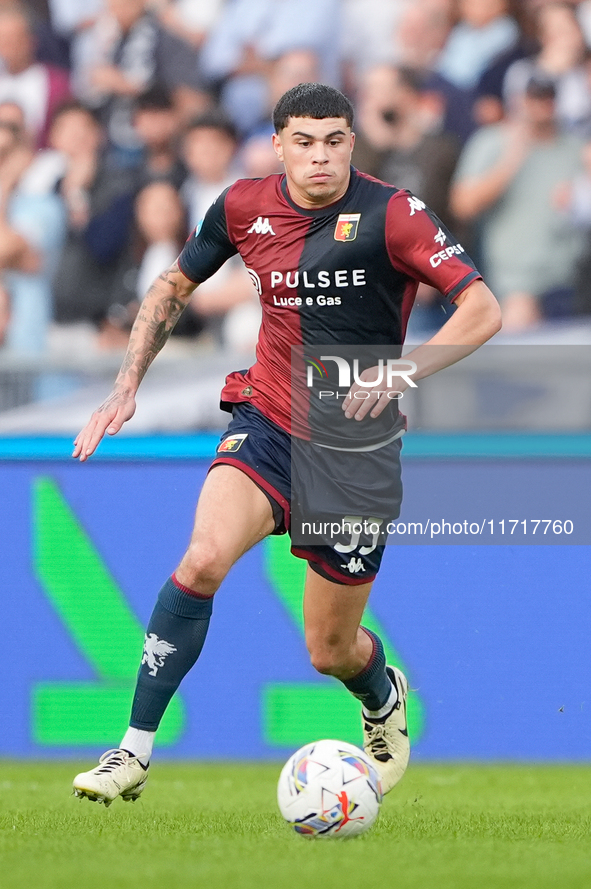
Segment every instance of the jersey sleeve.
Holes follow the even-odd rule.
[[[197,227],[189,237],[178,258],[178,264],[181,271],[187,278],[198,285],[210,277],[222,266],[225,261],[238,252],[236,247],[229,238],[225,205],[227,193],[233,186],[229,186],[216,200],[207,211],[201,225]]]
[[[452,302],[472,282],[482,277],[464,248],[431,210],[419,199],[406,190],[400,190],[390,199],[386,216],[386,243],[391,263],[398,270],[414,279],[433,286]]]

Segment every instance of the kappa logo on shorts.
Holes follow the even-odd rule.
[[[365,568],[363,562],[361,558],[356,558],[352,556],[347,564],[342,564],[340,568],[344,568],[348,569],[351,574],[356,574],[360,572],[365,572]]]
[[[337,221],[334,233],[334,240],[345,242],[354,240],[356,237],[360,220],[361,214],[340,214]]]
[[[234,452],[238,451],[247,437],[248,437],[248,433],[241,433],[239,434],[231,435],[229,436],[221,442],[217,449],[217,453]]]

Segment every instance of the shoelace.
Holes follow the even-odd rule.
[[[138,757],[131,756],[125,751],[118,749],[112,749],[105,752],[99,759],[99,768],[97,768],[97,772],[108,773],[113,771],[120,766],[129,764],[137,761]]]
[[[371,748],[372,754],[377,755],[389,754],[388,745],[385,736],[385,731],[386,729],[384,724],[376,724],[368,733],[367,747]]]

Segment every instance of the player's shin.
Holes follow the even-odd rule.
[[[146,632],[143,656],[138,675],[130,722],[130,729],[121,743],[122,748],[130,751],[131,745],[150,749],[131,749],[132,753],[143,758],[151,752],[151,742],[169,703],[184,677],[194,665],[202,650],[211,617],[213,597],[205,597],[181,585],[173,574],[161,589]]]
[[[382,642],[376,634],[366,628],[360,628],[369,636],[372,642],[372,653],[368,662],[362,671],[355,676],[343,682],[345,686],[354,696],[360,700],[366,713],[372,716],[381,716],[390,711],[395,705],[397,701],[397,692],[386,671],[386,659]]]

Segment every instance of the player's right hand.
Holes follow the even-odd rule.
[[[135,397],[127,390],[115,390],[92,415],[90,420],[77,436],[74,442],[73,458],[79,458],[82,463],[93,454],[105,434],[114,435],[120,430],[124,423],[134,415],[136,407]]]

